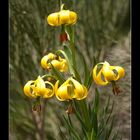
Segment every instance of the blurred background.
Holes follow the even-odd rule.
[[[9,136],[10,140],[59,140],[66,139],[62,136],[63,132],[67,138],[67,133],[64,124],[61,119],[61,115],[65,113],[65,106],[54,98],[42,101],[42,110],[40,113],[32,112],[32,106],[33,100],[28,99],[23,93],[23,85],[29,80],[36,79],[38,75],[43,75],[47,73],[42,69],[40,63],[41,58],[48,52],[57,50],[60,46],[59,38],[60,28],[58,27],[52,27],[47,24],[46,19],[47,15],[53,12],[59,11],[59,0],[9,0],[10,22],[10,31],[9,38],[10,42],[9,57],[9,64],[10,78],[9,82],[10,86],[9,113]],[[99,61],[107,61],[112,65],[119,65],[125,68],[126,72],[126,76],[119,84],[123,92],[117,96],[115,100],[116,100],[118,110],[116,126],[119,126],[121,131],[123,140],[130,140],[130,130],[131,124],[130,120],[131,94],[131,79],[130,75],[131,71],[131,48],[130,9],[130,0],[67,0],[63,0],[67,8],[77,12],[78,16],[78,22],[74,25],[75,31],[75,42],[77,50],[85,56],[86,62],[90,68],[94,57]],[[102,101],[104,101],[108,94],[112,95],[111,85],[106,87],[100,87],[99,89],[102,95]],[[91,102],[94,97],[90,92],[87,101]],[[81,75],[83,72],[81,68],[82,64],[77,57]]]

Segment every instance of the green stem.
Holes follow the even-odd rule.
[[[76,66],[75,53],[75,48],[74,43],[71,39],[70,41],[70,46],[72,53],[73,60],[73,64],[76,68]]]
[[[61,11],[62,0],[59,0],[59,5]]]
[[[69,34],[68,32],[69,37],[70,47],[72,53],[72,57],[73,65],[75,68],[76,69],[77,69],[76,60],[75,54],[76,52],[74,38],[74,27],[73,29],[71,25],[70,28],[71,30]],[[73,75],[76,76],[76,74]]]
[[[42,76],[41,77],[41,78],[45,78],[50,77],[56,79],[56,77],[52,75],[47,74]]]
[[[72,55],[72,62],[73,68],[77,69],[76,64],[76,59],[75,55],[76,51],[74,41],[74,31],[72,27],[73,26],[70,26],[66,27],[66,25],[62,25],[61,32],[66,32],[68,34],[69,38],[69,43]],[[63,42],[62,46],[67,46],[67,42]],[[76,73],[74,71],[73,76],[76,77]]]

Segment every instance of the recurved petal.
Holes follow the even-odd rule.
[[[44,93],[43,98],[49,98],[53,96],[54,95],[54,91],[52,89],[46,88]]]
[[[61,67],[60,71],[63,72],[67,71],[68,69],[67,61],[64,59],[62,59],[61,63]]]
[[[87,97],[88,94],[87,89],[84,85],[82,85],[82,89],[83,87],[82,92],[77,92],[77,90],[75,90],[75,94],[74,98],[78,99],[76,100],[81,100]]]
[[[70,80],[73,82],[74,86],[77,91],[78,92],[82,92],[83,90],[82,84],[81,84],[77,81],[75,79],[71,78]]]
[[[52,60],[55,59],[56,55],[52,53],[48,53],[50,54],[44,56],[41,60],[41,66],[46,69],[49,69],[50,67],[50,65],[48,65],[48,60]]]
[[[117,77],[116,75],[112,70],[108,69],[104,69],[102,72],[105,78],[108,82],[113,81],[115,81]]]
[[[77,98],[75,99],[80,100],[86,97],[87,93],[86,87],[81,84],[77,81],[75,79],[71,78],[72,83],[73,81],[74,89],[74,93],[75,93],[73,97],[73,98]]]
[[[59,26],[60,25],[59,18],[59,12],[55,12],[57,13],[53,13],[48,16],[47,19],[48,24],[52,26]]]
[[[97,73],[98,64],[94,67],[93,72],[93,78],[96,84],[103,85],[103,86],[108,84],[108,80],[107,82],[104,77],[104,81],[102,78],[102,67],[101,70]],[[100,64],[101,64],[101,63],[100,62]]]
[[[50,62],[53,66],[53,67],[59,70],[61,69],[61,62],[60,62],[57,60],[53,60]]]
[[[47,65],[48,57],[47,55],[45,56],[41,59],[41,66],[46,69],[48,68],[48,63]]]
[[[62,86],[59,87],[56,93],[56,96],[58,100],[63,101],[67,100],[72,99],[72,98],[68,92],[68,88],[66,87],[70,86],[69,83],[68,85]]]
[[[68,93],[68,88],[67,88],[70,84],[69,83],[70,79],[67,80],[58,88],[59,81],[56,82],[55,85],[54,89],[56,97],[58,100],[63,101],[70,99],[71,99],[70,95]]]
[[[77,14],[75,12],[71,11],[70,12],[69,16],[70,20],[70,24],[75,24],[77,21]]]
[[[43,98],[49,98],[53,96],[54,94],[54,85],[48,81],[45,81],[45,84],[47,84],[51,86],[51,88],[46,88],[45,91]]]
[[[88,90],[87,89],[83,84],[84,94],[83,98],[87,97],[88,93]]]
[[[70,81],[70,78],[68,78],[61,86],[61,87],[64,86],[68,85]]]
[[[118,80],[124,77],[125,73],[125,72],[124,68],[123,68],[119,66],[110,66],[111,71],[112,70],[115,70],[116,72],[116,79],[114,80]]]
[[[51,86],[52,88],[53,89],[54,89],[54,85],[50,82],[49,81],[45,81],[45,84],[47,84]]]
[[[34,93],[31,87],[32,83],[33,85],[35,81],[28,81],[25,85],[23,91],[24,89],[24,94],[29,97],[32,98],[37,98],[37,97]]]

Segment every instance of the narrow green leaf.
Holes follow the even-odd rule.
[[[90,117],[91,119],[93,114],[92,113],[91,104],[88,104],[88,108]]]
[[[71,59],[72,57],[72,55],[69,48],[67,47],[68,46],[64,47],[64,52],[63,50],[59,50],[55,52],[57,53],[61,53],[65,58],[68,64],[69,70],[70,73],[74,76],[73,64]]]
[[[66,55],[68,60],[69,60],[71,65],[73,65],[72,54],[70,47],[69,47],[65,45],[63,45],[64,51]]]
[[[58,126],[59,132],[61,133],[58,133],[62,136],[60,137],[66,140],[68,140],[65,134],[64,135],[64,131],[63,133],[60,127],[61,126]]]
[[[68,115],[68,119],[71,126],[72,126],[72,122],[69,114]]]
[[[66,26],[66,28],[65,28],[67,33],[68,33],[70,39],[74,44],[74,28],[71,26]]]
[[[65,116],[63,116],[65,122],[66,122],[68,130],[70,130],[71,133],[75,136],[76,140],[81,140],[77,133],[75,132],[77,132],[72,126],[72,124],[71,126],[68,120],[67,120]]]
[[[91,75],[92,75],[89,70],[88,65],[86,63],[85,57],[84,56],[81,52],[77,46],[76,49],[77,53],[78,51],[77,55],[79,55],[80,59],[83,64],[84,70],[84,85],[87,87],[90,87],[91,84],[90,84],[92,81]],[[88,86],[88,85],[89,85],[90,86]]]
[[[110,118],[114,108],[114,100],[110,111],[110,112],[106,121],[106,125],[107,124]]]
[[[56,79],[60,81],[60,84],[64,83],[65,80],[63,75],[56,69],[54,68],[52,64],[51,63],[52,69],[52,73],[55,75]]]
[[[98,122],[97,115],[94,111],[93,114],[92,124],[94,129],[95,135],[96,136],[97,136],[98,130]]]
[[[86,132],[87,128],[88,129],[84,121],[83,120],[83,119],[79,110],[79,107],[75,107],[77,106],[75,102],[73,102],[75,111],[75,114],[78,120],[80,121],[84,132]]]
[[[84,68],[84,85],[87,86],[87,84],[90,74],[90,72],[86,63],[85,57],[84,56],[78,48],[76,48],[76,49],[78,53],[77,53],[79,56],[81,61],[82,61]]]
[[[80,75],[76,68],[76,67],[73,62],[74,57],[73,59],[72,54],[72,53],[69,47],[68,47],[64,45],[63,48],[64,46],[64,51],[67,56],[66,60],[67,59],[69,60],[67,60],[69,63],[70,73],[73,74],[73,75],[81,84],[81,80]]]
[[[107,106],[106,104],[105,109],[103,109],[103,113],[104,111],[103,116],[103,120],[100,125],[100,130],[98,134],[98,138],[102,133],[105,128],[106,128],[109,121],[111,117],[113,111],[114,105],[114,101],[113,103],[110,111],[108,114],[108,110],[110,99],[110,95],[107,102]],[[107,113],[106,111],[107,108]]]
[[[97,88],[95,88],[95,94],[94,107],[93,108],[95,113],[97,114],[99,109],[99,92]]]
[[[93,81],[93,79],[92,72],[91,72],[87,82],[87,88],[89,89]]]
[[[98,121],[97,117],[99,105],[99,93],[97,87],[95,90],[95,94],[94,105],[92,111],[93,109],[92,114],[93,114],[92,119],[92,124],[94,128],[94,131],[97,137],[98,131]]]
[[[108,111],[110,100],[110,96],[109,96],[107,101],[105,109],[105,113],[109,112]]]
[[[93,128],[92,130],[90,140],[96,140],[97,139],[96,134]]]
[[[93,73],[91,69],[90,76],[88,77],[87,86],[89,89],[93,81]],[[97,62],[95,56],[93,56],[92,66],[92,70],[93,69]]]
[[[114,117],[113,117],[111,122],[111,126],[110,124],[109,129],[106,133],[105,140],[109,140],[109,138],[113,129],[114,121]]]
[[[78,80],[81,84],[81,80],[80,75],[76,68],[77,67],[73,67],[76,80]]]

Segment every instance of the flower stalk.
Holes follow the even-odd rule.
[[[80,123],[82,128],[82,137],[85,140],[97,140],[101,139],[102,135],[101,135],[104,130],[107,133],[105,137],[107,140],[110,136],[112,129],[113,121],[109,124],[110,128],[109,131],[104,128],[110,118],[112,110],[108,116],[108,112],[104,111],[109,109],[109,103],[103,109],[103,117],[108,119],[106,124],[103,118],[99,125],[99,92],[97,88],[95,88],[95,91],[92,91],[95,96],[94,102],[90,105],[86,99],[89,93],[89,90],[92,84],[92,77],[97,85],[105,86],[108,84],[112,83],[113,92],[116,96],[120,91],[116,83],[119,79],[123,78],[125,74],[125,70],[119,66],[112,66],[106,61],[98,63],[94,66],[93,70],[89,71],[84,57],[83,56],[85,71],[85,80],[83,84],[82,80],[83,80],[79,73],[77,68],[76,57],[77,52],[75,46],[74,24],[76,24],[77,20],[77,15],[75,12],[65,9],[64,10],[64,5],[61,0],[59,0],[60,4],[60,11],[51,14],[47,16],[47,21],[50,26],[61,27],[60,38],[60,42],[64,50],[58,50],[54,53],[51,52],[46,54],[41,60],[41,67],[47,70],[48,74],[42,76],[38,76],[37,79],[28,81],[24,87],[24,94],[28,97],[36,100],[33,106],[33,111],[41,112],[41,104],[40,102],[41,98],[46,99],[50,98],[55,96],[57,100],[64,103],[68,103],[67,110],[65,111],[69,118],[64,117],[66,125],[69,130],[70,134],[70,138],[74,138],[77,140],[81,139],[73,126],[73,123],[71,119],[71,114],[75,115],[77,119]]]

